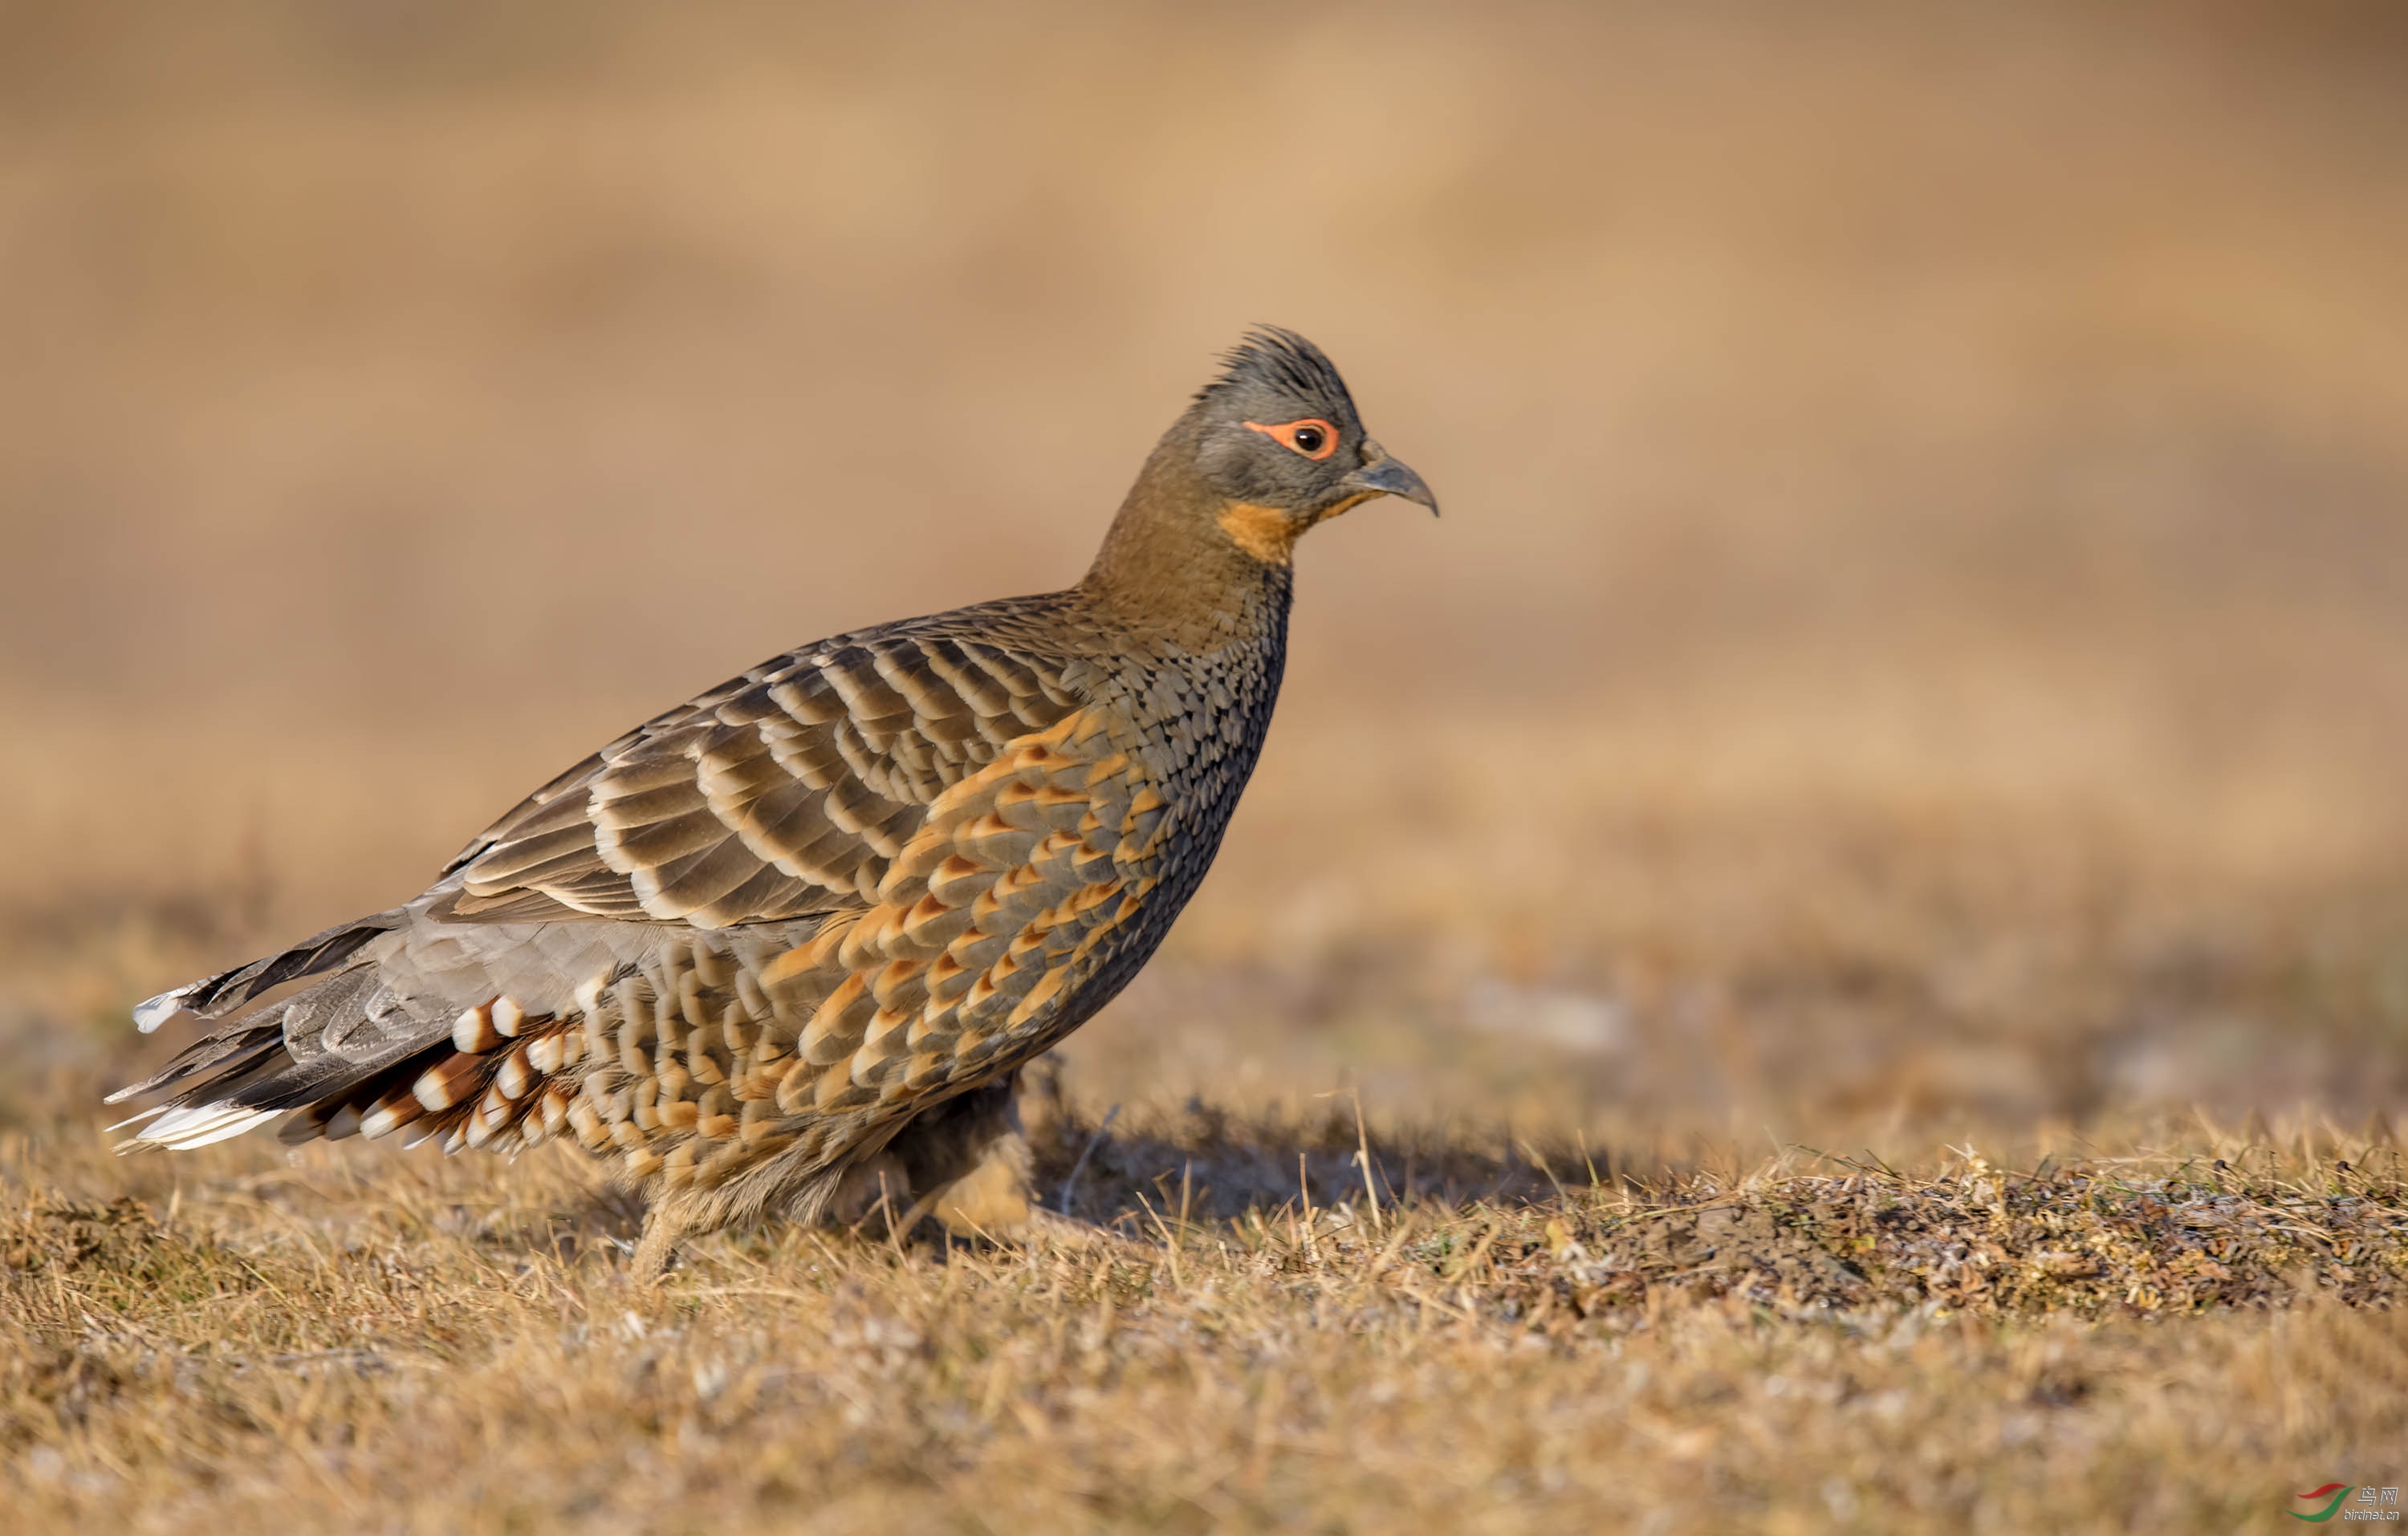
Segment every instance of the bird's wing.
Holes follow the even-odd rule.
[[[782,656],[647,723],[537,791],[470,843],[446,869],[456,888],[428,914],[440,920],[502,923],[597,918],[719,928],[862,908],[872,903],[892,862],[913,838],[938,797],[993,760],[1007,744],[1060,722],[1081,705],[1074,668],[997,639],[924,623],[843,638]]]
[[[871,902],[815,924],[755,924],[719,931],[628,924],[552,924],[543,932],[644,936],[624,958],[591,957],[552,974],[585,976],[571,1000],[494,987],[416,1055],[375,1073],[353,1071],[337,1082],[296,1069],[203,1099],[167,1127],[170,1145],[244,1127],[236,1116],[304,1108],[283,1132],[288,1141],[400,1131],[458,1146],[509,1148],[572,1132],[590,1150],[624,1152],[630,1173],[710,1187],[788,1150],[816,1168],[920,1110],[1012,1069],[1100,1004],[1094,983],[1113,968],[1162,872],[1176,820],[1113,711],[1089,706],[1020,739],[937,797],[923,826],[899,849]]]

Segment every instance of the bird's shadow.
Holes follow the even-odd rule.
[[[1588,1185],[1606,1171],[1575,1149],[1535,1149],[1460,1127],[1420,1126],[1373,1130],[1357,1118],[1352,1100],[1340,1097],[1324,1115],[1290,1119],[1275,1112],[1244,1113],[1193,1098],[1176,1113],[1149,1114],[1135,1127],[1112,1113],[1091,1118],[1057,1099],[1026,1105],[1036,1194],[1047,1211],[1145,1241],[1157,1237],[1166,1224],[1216,1225],[1280,1212],[1394,1210],[1409,1204],[1518,1203],[1555,1198],[1569,1184]]]

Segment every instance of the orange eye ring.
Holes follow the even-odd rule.
[[[1311,460],[1319,461],[1328,458],[1337,449],[1340,433],[1329,422],[1317,418],[1305,418],[1285,423],[1267,424],[1247,421],[1242,425],[1270,437],[1294,452]]]

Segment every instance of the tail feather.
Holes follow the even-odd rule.
[[[255,1063],[261,1052],[282,1043],[284,1009],[279,1008],[265,1020],[251,1014],[193,1043],[149,1078],[115,1090],[103,1102],[116,1103],[181,1084],[202,1073],[222,1067],[220,1080]]]
[[[237,1101],[241,1087],[274,1070],[282,1051],[280,1028],[272,1025],[245,1030],[242,1039],[230,1048],[215,1052],[208,1064],[217,1068],[216,1073],[160,1104],[129,1118],[119,1126],[150,1122],[117,1148],[120,1152],[152,1146],[182,1151],[236,1135],[280,1112],[255,1110]],[[218,1045],[214,1039],[202,1044]],[[129,1090],[111,1097],[122,1098]]]
[[[291,1109],[382,1077],[397,1059],[412,1056],[443,1033],[439,1016],[395,995],[363,950],[410,919],[406,908],[334,927],[283,951],[154,998],[136,1010],[136,1021],[145,1031],[186,1012],[208,1020],[234,1014],[147,1078],[107,1096],[113,1103],[163,1090],[174,1096],[123,1126],[150,1121],[118,1149],[194,1147],[234,1136]],[[315,976],[321,979],[287,997],[236,1012],[288,983]]]
[[[368,942],[398,926],[406,918],[401,910],[332,927],[281,952],[151,998],[134,1008],[134,1018],[141,1032],[150,1033],[179,1013],[186,1011],[213,1019],[290,981],[339,969]]]
[[[168,1150],[190,1150],[238,1136],[265,1121],[275,1118],[280,1112],[244,1109],[222,1103],[208,1103],[174,1109],[159,1117],[127,1146],[154,1146]]]
[[[379,1101],[397,1092],[407,1092],[428,1068],[452,1052],[449,1042],[442,1042],[344,1083],[328,1084],[312,1098],[295,1100],[296,1113],[280,1129],[278,1138],[287,1145],[297,1145],[315,1139],[341,1140],[361,1132],[366,1116]]]
[[[119,1150],[203,1145],[291,1111],[282,1140],[437,1136],[447,1145],[512,1150],[571,1130],[591,1146],[607,1139],[598,1116],[578,1123],[569,1094],[545,1082],[583,1051],[579,1024],[615,982],[638,976],[664,951],[662,932],[649,926],[606,922],[512,925],[446,922],[429,913],[442,888],[412,904],[332,928],[289,949],[152,998],[136,1015],[148,1027],[170,1017],[198,1016],[202,1036],[150,1077],[108,1096],[111,1102],[159,1093],[166,1101],[123,1124],[136,1129]],[[753,944],[788,946],[818,930],[816,921],[750,939]]]

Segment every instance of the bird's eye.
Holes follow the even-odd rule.
[[[1338,437],[1337,429],[1326,420],[1308,418],[1284,423],[1271,424],[1245,422],[1245,426],[1267,435],[1305,457],[1317,461],[1326,458],[1336,448]]]

